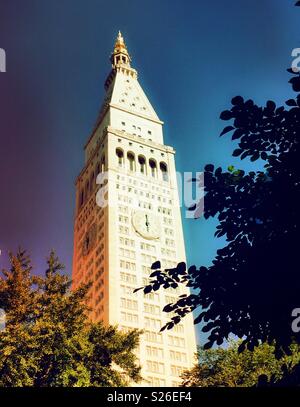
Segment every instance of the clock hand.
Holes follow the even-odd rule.
[[[146,223],[145,224],[147,228],[147,231],[149,231],[150,222],[149,224],[148,220],[148,216],[146,213],[145,217],[146,219]]]

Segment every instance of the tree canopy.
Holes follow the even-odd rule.
[[[188,267],[182,262],[176,268],[162,270],[159,261],[153,264],[149,284],[143,288],[145,292],[171,287],[176,288],[181,282],[192,288],[192,294],[180,296],[176,302],[165,306],[164,311],[174,313],[173,317],[162,329],[170,329],[188,313],[200,309],[194,323],[204,323],[202,330],[210,333],[205,348],[210,348],[215,344],[220,345],[232,333],[243,340],[240,346],[240,351],[247,347],[250,351],[262,341],[271,344],[276,339],[276,352],[278,356],[284,351],[289,352],[289,347],[294,338],[299,342],[299,333],[292,332],[292,310],[299,306],[300,275],[298,269],[299,216],[300,180],[298,166],[300,160],[299,149],[300,121],[300,98],[299,92],[293,99],[286,100],[285,106],[278,106],[272,101],[267,101],[265,106],[258,106],[251,100],[245,100],[240,96],[233,98],[231,108],[221,113],[220,119],[232,122],[222,130],[221,136],[231,134],[233,139],[238,145],[231,154],[235,157],[247,158],[253,161],[260,159],[264,164],[264,171],[246,173],[231,166],[226,170],[210,164],[205,167],[204,177],[205,183],[204,218],[218,218],[215,237],[225,236],[227,244],[217,252],[211,266]],[[288,69],[293,76],[290,81],[294,91],[300,92],[300,75]]]
[[[238,352],[240,341],[230,340],[228,346],[224,348],[219,347],[206,350],[199,346],[197,354],[198,362],[192,369],[185,371],[182,375],[182,387],[251,387],[259,384],[261,376],[264,375],[267,379],[277,381],[282,378],[283,374],[282,366],[285,366],[290,372],[294,365],[300,361],[300,357],[299,346],[294,343],[291,347],[292,356],[286,355],[279,359],[275,358],[275,346],[264,343],[256,347],[253,352],[246,349],[242,352]]]
[[[24,251],[20,251],[16,256],[10,255],[11,269],[4,271],[0,281],[0,308],[4,308],[6,315],[6,328],[0,332],[0,386],[35,386],[39,387],[54,386],[94,386],[98,387],[107,386],[123,386],[128,385],[129,381],[137,382],[141,379],[140,371],[134,351],[139,341],[139,331],[135,330],[128,333],[121,332],[115,325],[106,327],[101,323],[91,323],[87,318],[87,308],[84,301],[87,294],[88,286],[83,286],[75,291],[70,291],[71,281],[67,275],[62,274],[63,267],[59,262],[54,253],[49,254],[48,267],[44,277],[33,276],[30,260]]]

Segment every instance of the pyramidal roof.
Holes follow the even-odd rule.
[[[106,80],[105,85],[106,93],[100,112],[97,122],[98,125],[109,106],[111,107],[123,110],[133,114],[142,116],[151,120],[162,123],[159,118],[142,88],[138,81],[137,75],[137,71],[131,67],[131,59],[121,32],[119,32],[115,43],[113,52],[111,55],[112,69]]]
[[[111,91],[110,96],[110,103],[117,107],[127,110],[135,114],[139,114],[156,120],[160,120],[150,102],[139,83],[137,78],[129,78],[121,72],[117,72],[115,78]]]

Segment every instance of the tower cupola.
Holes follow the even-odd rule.
[[[113,52],[111,56],[111,61],[113,68],[124,65],[128,67],[130,67],[130,63],[131,59],[129,54],[123,37],[120,31],[119,32],[115,43]]]

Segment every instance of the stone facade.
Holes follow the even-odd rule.
[[[179,294],[189,293],[186,288],[162,290],[146,295],[141,291],[133,293],[134,289],[147,284],[151,264],[159,259],[164,267],[172,267],[185,260],[185,251],[178,192],[173,148],[163,144],[162,124],[138,82],[137,73],[130,65],[131,60],[120,32],[111,58],[112,70],[105,83],[106,95],[94,130],[85,147],[85,166],[76,181],[76,210],[74,234],[73,288],[84,282],[92,281],[87,303],[91,307],[90,318],[95,321],[101,320],[107,324],[117,324],[122,329],[140,328],[144,330],[138,352],[138,357],[143,368],[142,373],[145,380],[141,385],[158,386],[178,386],[181,371],[193,365],[196,348],[195,334],[192,316],[188,316],[171,331],[158,332],[171,315],[162,312],[163,306],[174,301]],[[107,191],[102,197],[109,201],[107,206],[99,207],[99,187]]]

